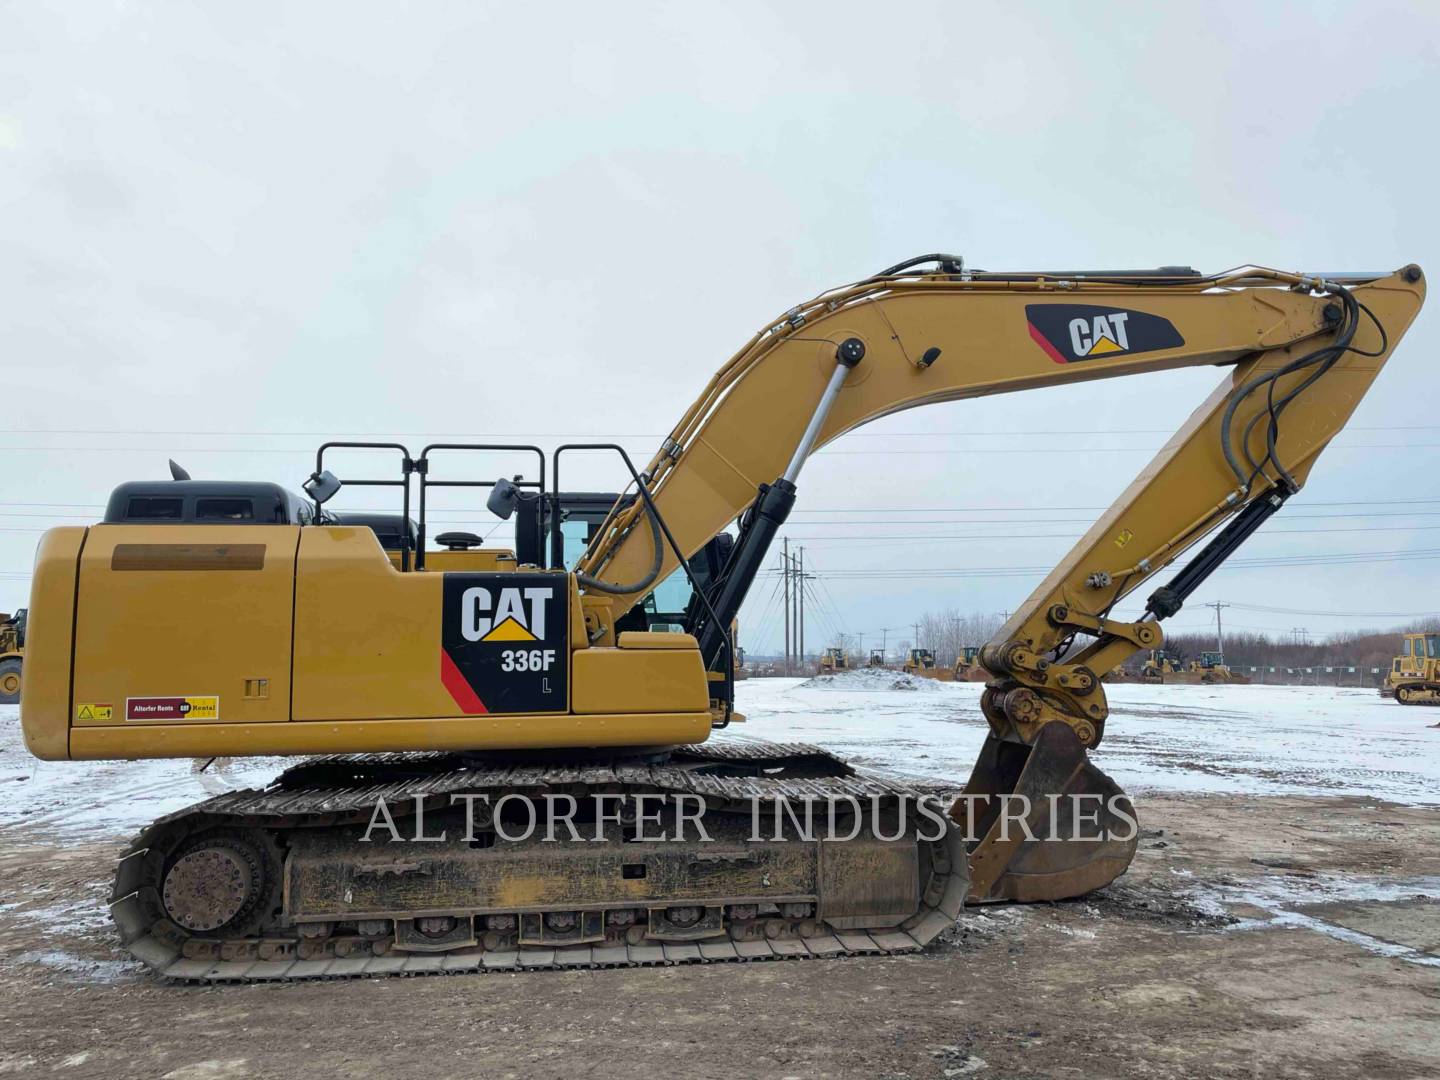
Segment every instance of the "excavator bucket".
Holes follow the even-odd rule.
[[[1056,721],[1043,727],[1033,746],[988,736],[961,797],[953,806],[951,816],[964,831],[969,853],[971,881],[967,902],[1060,900],[1079,896],[1108,884],[1127,870],[1137,847],[1138,826],[1130,799],[1110,777],[1093,765],[1072,728]]]

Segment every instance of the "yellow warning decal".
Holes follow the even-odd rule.
[[[480,640],[485,641],[526,641],[533,642],[538,640],[535,636],[512,617],[507,617]]]
[[[113,705],[109,703],[81,703],[77,705],[76,719],[82,721],[101,721],[113,719]]]

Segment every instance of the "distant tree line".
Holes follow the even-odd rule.
[[[918,622],[919,637],[914,646],[929,649],[935,654],[937,665],[952,667],[964,647],[982,646],[993,637],[1003,623],[1002,617],[995,613],[984,614],[963,612],[958,609],[951,609],[947,611],[925,615]]]

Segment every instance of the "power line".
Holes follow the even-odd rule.
[[[1244,610],[1265,613],[1317,616],[1358,617],[1400,617],[1415,618],[1432,616],[1440,613],[1440,607],[1429,611],[1409,612],[1385,611],[1345,611],[1298,609],[1231,602],[1231,606]]]
[[[977,506],[973,507],[914,507],[796,508],[795,513],[915,513],[924,512],[947,513],[974,513],[1038,511],[1034,506],[1005,507]],[[1440,503],[1440,496],[1429,498],[1327,501],[1303,500],[1307,507],[1326,506],[1405,505],[1412,504],[1431,504]],[[1038,509],[1045,511],[1101,512],[1111,508],[1107,506],[1046,506]]]
[[[796,508],[794,514],[957,513],[1009,513],[1066,511],[1098,513],[1109,509],[1109,506],[1090,506],[998,507],[986,506],[964,507],[895,507],[877,508],[868,506],[841,508]],[[1324,501],[1303,500],[1307,507],[1333,506],[1408,505],[1430,505],[1440,503],[1440,496],[1430,498]],[[0,506],[17,506],[92,509],[103,509],[106,504],[102,502],[37,502],[18,500],[0,500]],[[1092,519],[1025,519],[1016,519],[1016,523],[1052,520],[1070,520],[1086,522]],[[385,508],[348,508],[355,512],[387,512]],[[1349,516],[1345,515],[1298,515],[1287,513],[1287,519],[1304,516]],[[1433,513],[1424,511],[1413,514],[1402,513],[1395,516],[1421,516]],[[911,520],[895,524],[916,524],[921,522]],[[1386,516],[1365,514],[1356,516]],[[805,524],[820,525],[819,521]],[[958,524],[963,522],[936,522]]]
[[[969,540],[973,541],[1031,539],[1077,539],[1084,534],[1070,533],[1036,533],[982,534],[929,534],[905,537],[889,535],[851,536],[799,536],[794,539],[812,543],[882,542],[899,544],[922,543],[939,540]],[[1411,532],[1440,530],[1440,525],[1389,526],[1283,529],[1269,529],[1258,536],[1343,533],[1373,533],[1389,531]]]
[[[1440,548],[1370,552],[1318,553],[1311,555],[1259,557],[1250,559],[1233,559],[1222,566],[1220,570],[1248,568],[1314,565],[1350,565],[1409,561],[1432,558],[1440,553]],[[828,571],[824,576],[835,579],[905,579],[923,576],[949,578],[960,577],[1023,576],[1049,573],[1054,567],[1043,566],[986,567],[912,567],[863,570]]]
[[[1047,446],[1037,446],[1032,444],[1020,447],[932,447],[920,450],[893,449],[851,450],[821,448],[813,456],[915,456],[995,454],[1012,455],[1052,454],[1058,451],[1078,453],[1153,453],[1162,450],[1164,446],[1108,447],[1078,447],[1069,443],[1058,443]],[[0,446],[0,453],[36,452],[160,454],[171,455],[220,454],[313,456],[315,447],[282,448],[278,447],[183,447],[172,445],[163,447],[101,446],[55,444],[38,446]],[[1376,444],[1352,443],[1330,443],[1328,449],[1393,449],[1440,448],[1440,444],[1410,443]],[[512,452],[525,453],[525,448],[516,446]],[[360,451],[367,448],[346,448]]]
[[[163,430],[151,429],[67,429],[9,428],[11,434],[38,435],[84,435],[105,436],[250,438],[255,437],[300,437],[325,439],[422,437],[433,438],[456,436],[481,438],[475,431],[355,431],[349,432],[304,430],[272,431]],[[1174,434],[1173,429],[1112,428],[1108,429],[1038,429],[993,431],[877,432],[847,432],[844,438],[898,438],[1005,437],[1026,438],[1036,435],[1097,435]],[[521,432],[517,433],[491,433],[482,437],[489,439],[553,438],[578,439],[663,439],[670,433],[580,434],[573,432]],[[1347,426],[1348,431],[1440,431],[1440,425],[1386,425],[1382,426]]]

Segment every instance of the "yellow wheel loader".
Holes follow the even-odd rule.
[[[1322,276],[1250,267],[1209,275],[1178,266],[1148,271],[980,271],[947,254],[909,260],[785,310],[723,364],[642,468],[616,446],[583,442],[541,451],[527,480],[473,481],[492,512],[515,523],[514,549],[488,549],[472,534],[445,534],[427,551],[426,499],[437,454],[487,455],[497,444],[389,446],[398,468],[383,483],[399,500],[394,546],[325,508],[343,485],[319,450],[304,502],[267,485],[220,498],[187,488],[117,491],[101,523],[48,530],[37,549],[28,619],[22,721],[27,748],[43,760],[303,755],[264,789],[229,792],[153,822],[120,858],[109,908],[128,951],[170,978],[201,981],[622,965],[914,951],[951,925],[964,902],[1060,900],[1098,889],[1124,872],[1137,848],[1133,807],[1088,755],[1104,738],[1110,711],[1099,674],[1163,643],[1162,625],[1305,481],[1415,318],[1425,296],[1422,271]],[[935,816],[933,788],[866,772],[812,745],[726,739],[735,715],[731,625],[798,496],[801,470],[814,450],[876,418],[925,404],[1196,366],[1219,367],[1219,386],[980,651],[987,736],[963,793]],[[576,451],[612,453],[629,488],[619,497],[567,493],[559,473]],[[1017,493],[1064,486],[1046,462],[1013,476]],[[1115,613],[1127,596],[1144,604],[1138,619]],[[1135,594],[1184,555],[1166,582]]]
[[[14,704],[20,702],[27,619],[27,610],[22,608],[13,615],[0,614],[0,704]]]
[[[1440,704],[1440,633],[1417,633],[1403,634],[1400,656],[1395,657],[1380,690],[1381,697],[1392,698],[1403,704]]]

